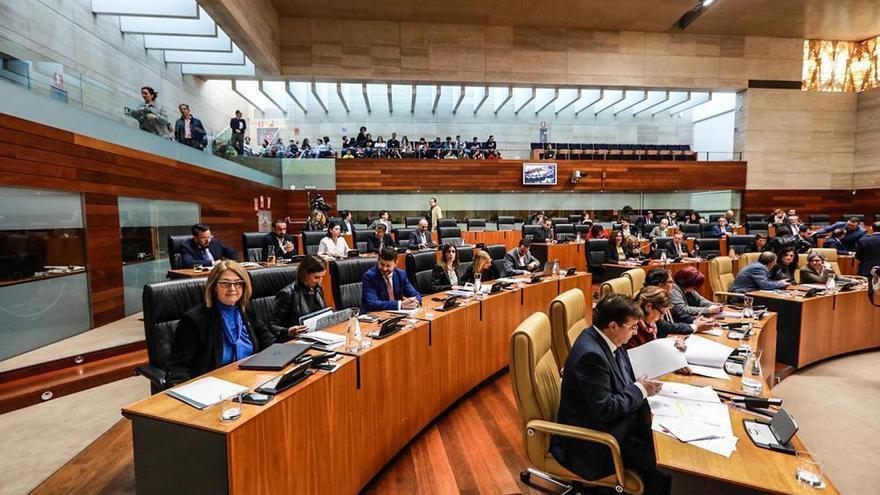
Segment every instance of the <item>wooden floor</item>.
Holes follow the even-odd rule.
[[[547,488],[538,489],[522,484],[518,474],[528,466],[522,447],[522,439],[508,372],[504,373],[465,398],[439,419],[402,451],[363,491],[367,494],[552,494],[560,491]],[[86,449],[33,491],[31,495],[64,494],[134,494],[134,477],[130,421],[123,419]]]

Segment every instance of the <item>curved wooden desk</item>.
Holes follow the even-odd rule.
[[[490,296],[447,312],[435,312],[431,321],[418,321],[413,327],[382,340],[373,340],[373,347],[343,360],[335,373],[318,372],[264,406],[245,405],[242,418],[232,423],[221,423],[217,406],[200,411],[161,393],[122,409],[124,415],[132,420],[137,494],[170,493],[252,494],[265,493],[357,493],[383,466],[430,422],[468,392],[509,363],[509,337],[520,322],[535,311],[546,311],[552,298],[569,288],[581,287],[591,308],[591,275],[584,273],[571,277],[551,279],[513,291]],[[239,370],[235,363],[209,374],[253,389],[278,373]],[[346,324],[331,329],[344,334]],[[362,324],[364,329],[375,330],[377,325]],[[427,296],[424,303],[434,306],[438,305]]]

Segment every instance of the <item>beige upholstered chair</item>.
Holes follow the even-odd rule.
[[[709,281],[713,291],[715,302],[726,302],[728,296],[736,294],[728,292],[735,278],[733,272],[732,258],[728,257],[716,257],[709,261]]]
[[[839,264],[837,250],[833,248],[813,248],[806,254],[799,255],[798,265],[801,267],[806,266],[807,262],[807,257],[812,253],[817,253],[823,256],[831,265],[835,273],[835,276],[840,277],[842,274]]]
[[[633,295],[637,294],[641,289],[644,285],[646,277],[646,272],[641,268],[635,268],[627,271],[623,273],[623,277],[627,278],[631,281]]]
[[[632,283],[629,278],[620,277],[605,281],[600,286],[600,295],[603,297],[611,293],[627,295],[629,297],[633,297]]]
[[[522,472],[520,476],[523,482],[529,482],[533,475],[565,489],[564,493],[571,493],[570,482],[575,481],[591,486],[603,486],[634,495],[642,495],[644,488],[643,483],[637,473],[625,469],[619,445],[613,436],[604,432],[557,423],[556,419],[560,401],[561,377],[551,349],[551,330],[549,317],[542,313],[534,313],[517,327],[510,340],[510,367],[511,381],[523,431],[523,438],[528,459],[535,467]],[[615,469],[615,473],[599,480],[585,481],[559,464],[549,451],[551,435],[565,436],[583,441],[603,444],[610,449]]]
[[[579,289],[575,288],[562,293],[551,301],[549,311],[552,333],[552,351],[559,370],[563,369],[573,343],[586,327],[586,306],[584,293]]]
[[[741,270],[747,266],[757,261],[758,258],[761,253],[757,252],[747,252],[749,253],[744,253],[740,255],[739,260],[739,270]]]

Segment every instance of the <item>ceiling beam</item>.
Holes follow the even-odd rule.
[[[441,87],[440,85],[436,85],[435,90],[435,96],[432,107],[432,114],[436,113],[436,109],[440,98],[441,96]]]
[[[368,91],[367,84],[365,81],[363,84],[362,82],[362,92],[364,100],[365,105],[368,113],[372,112]]]
[[[668,101],[670,97],[670,92],[665,90],[665,94],[664,98],[634,113],[633,118],[640,114],[651,109]]]
[[[463,84],[460,88],[460,92],[459,97],[453,108],[453,114],[456,114],[465,97],[466,92],[466,88]]]
[[[584,106],[578,110],[574,112],[575,117],[585,110],[591,107],[596,103],[603,99],[604,95],[604,89],[600,89],[598,96],[594,99],[590,101]]]
[[[164,59],[166,63],[210,64],[213,65],[245,65],[245,56],[238,47],[233,45],[233,50],[229,52],[213,52],[199,51],[177,50],[164,50]]]
[[[304,105],[295,95],[291,87],[292,83],[291,81],[287,81],[284,86],[286,91],[288,95],[295,104],[302,110],[304,114],[308,114],[308,111]]]
[[[679,114],[690,109],[712,100],[712,93],[708,93],[708,97],[704,100],[700,100],[699,98],[695,98],[693,102],[687,105],[682,108],[676,108],[677,106],[670,107],[670,115],[674,115]],[[675,111],[672,110],[675,109]]]
[[[200,36],[213,37],[217,36],[217,26],[211,17],[204,10],[200,9],[198,18],[193,19],[179,18],[163,18],[139,16],[119,16],[120,30],[126,33],[175,35],[182,36]]]
[[[508,87],[508,94],[504,100],[495,108],[494,113],[497,115],[500,110],[513,98],[513,89],[512,87]]]
[[[475,107],[473,113],[476,114],[480,109],[488,98],[489,96],[489,88],[488,86],[484,86],[484,91],[483,96],[479,102]]]
[[[320,96],[317,91],[316,82],[312,80],[311,85],[311,92],[313,96],[320,106],[324,110],[325,114],[329,113],[327,107]]]
[[[392,86],[389,82],[387,85],[387,94],[389,113],[393,115],[393,105],[392,90]]]
[[[621,101],[625,100],[625,96],[626,92],[622,90],[619,98],[604,106],[594,112],[594,116],[597,116],[602,112],[612,107]]]
[[[236,80],[232,78],[231,85],[232,91],[239,95],[242,98],[259,111],[265,116],[265,110],[248,97],[238,89]]]
[[[417,85],[413,84],[412,87],[411,108],[411,113],[414,113],[416,103],[417,91]]]
[[[280,34],[280,20],[272,0],[199,0],[200,5],[243,51],[253,62],[262,75],[277,76],[281,74],[280,53],[281,49]]]
[[[575,98],[568,103],[559,109],[555,111],[554,115],[558,116],[560,113],[580,100],[583,96],[583,89],[578,89],[578,92],[576,98]]]
[[[553,97],[540,108],[536,110],[535,115],[537,116],[540,112],[546,108],[551,104],[556,101],[559,97],[559,88],[555,88],[554,95]]]
[[[691,92],[688,91],[684,99],[676,102],[674,102],[670,105],[666,106],[661,106],[659,110],[652,112],[651,116],[653,117],[663,112],[681,104],[691,100],[692,96],[691,97]],[[671,101],[671,96],[670,99]]]
[[[195,19],[199,17],[198,6],[195,0],[153,0],[146,2],[139,0],[92,0],[91,5],[93,14],[129,16],[160,17],[188,18]]]
[[[225,65],[203,64],[181,64],[181,74],[225,77],[251,77],[255,75],[255,68],[253,63],[245,56],[245,65]]]
[[[288,113],[285,107],[283,107],[268,93],[264,89],[264,85],[263,81],[258,81],[258,88],[265,98],[271,102],[274,106],[280,110],[285,117],[287,117]]]
[[[178,50],[195,51],[224,52],[232,52],[233,45],[230,39],[223,30],[218,27],[216,37],[200,37],[168,35],[143,35],[144,43],[144,47],[148,49]]]
[[[345,99],[345,95],[343,93],[342,88],[342,84],[341,82],[337,82],[337,94],[341,102],[344,109],[345,109],[346,113],[350,113],[350,110],[348,105]]]
[[[635,101],[621,109],[615,112],[613,115],[615,117],[619,114],[647,100],[648,96],[648,92],[643,90],[641,99]]]
[[[536,98],[537,93],[537,89],[533,86],[531,89],[531,96],[514,112],[516,116],[521,111],[530,103]]]

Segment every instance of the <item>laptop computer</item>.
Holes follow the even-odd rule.
[[[268,370],[275,371],[283,369],[310,348],[312,344],[304,343],[294,343],[290,344],[274,344],[244,361],[239,366],[240,369],[253,370]]]

